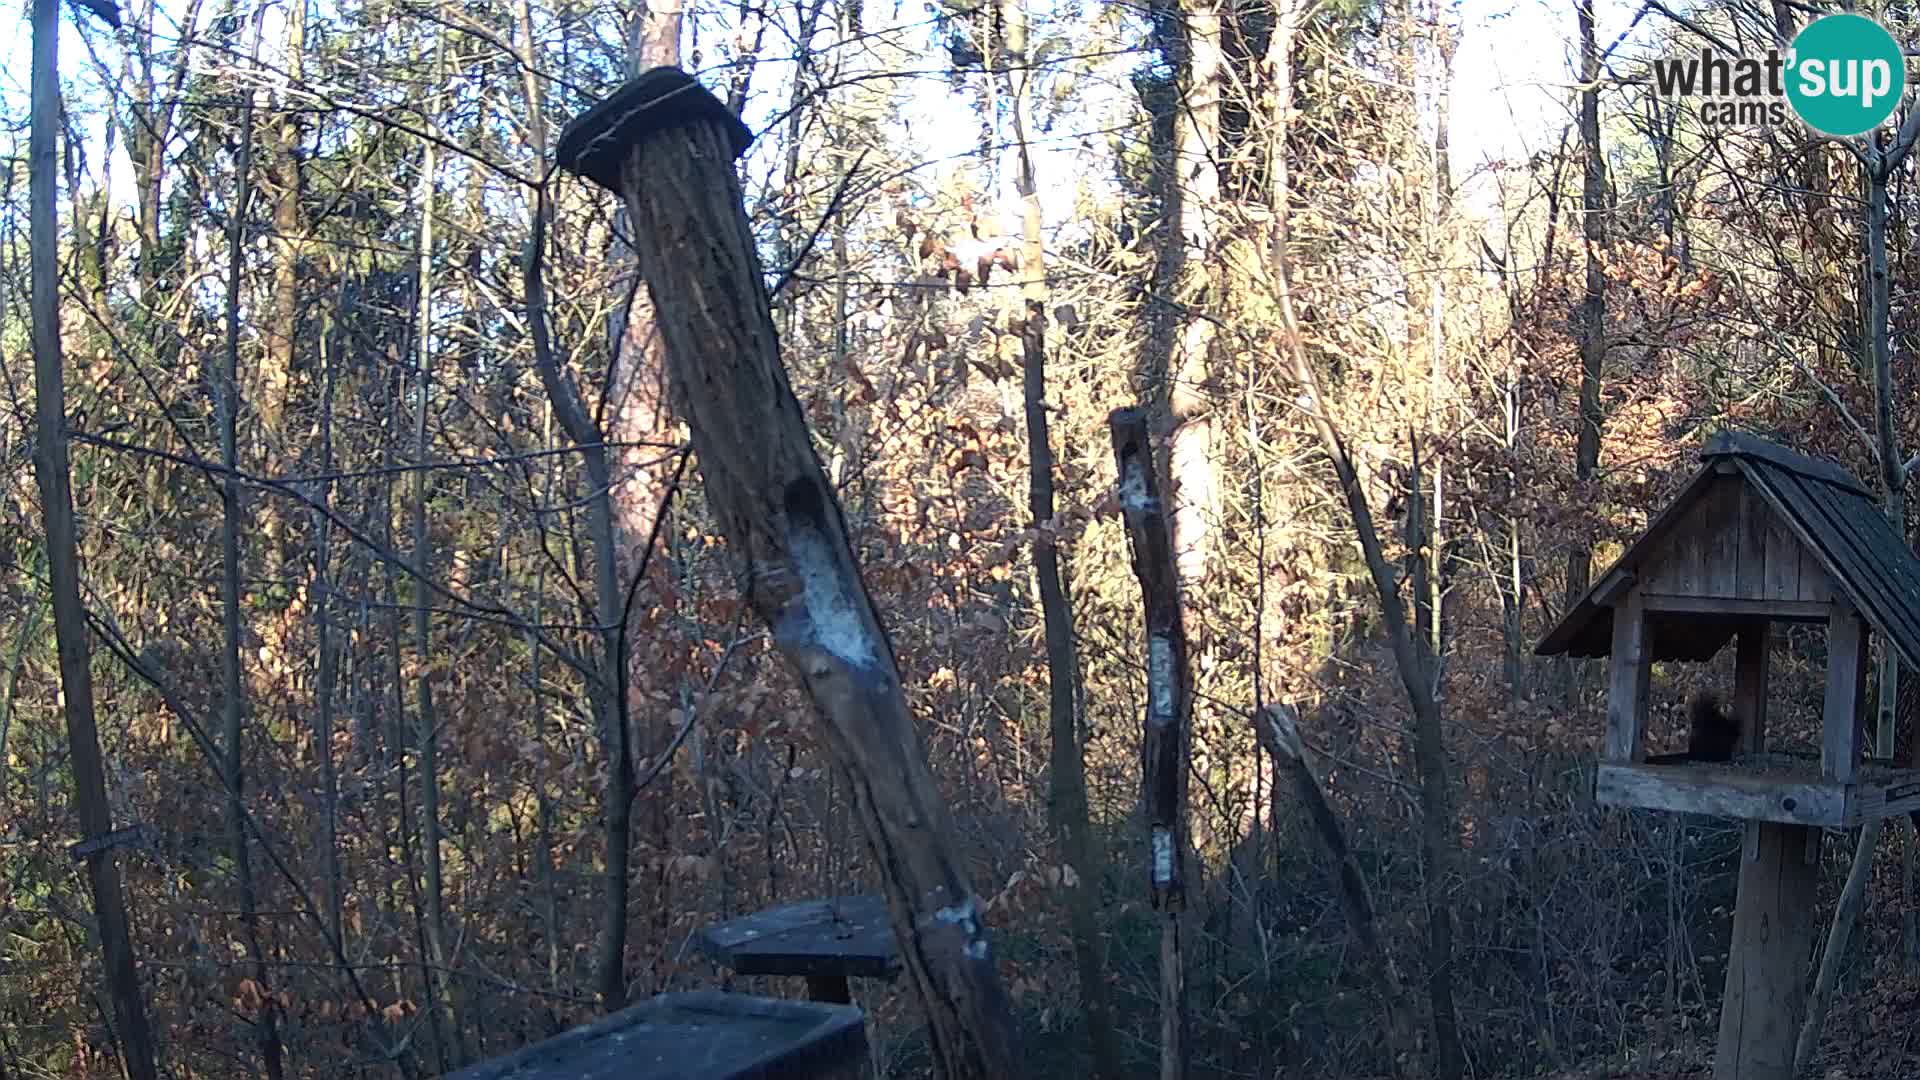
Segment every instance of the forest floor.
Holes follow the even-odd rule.
[[[1920,1007],[1920,975],[1894,979],[1880,975],[1858,993],[1837,999],[1828,1017],[1826,1040],[1807,1075],[1814,1080],[1920,1080],[1920,1025],[1915,1025],[1916,1009]],[[1688,1045],[1660,1055],[1657,1061],[1629,1067],[1591,1067],[1554,1074],[1551,1080],[1701,1080],[1712,1076],[1713,1033],[1707,1032],[1697,1045]]]

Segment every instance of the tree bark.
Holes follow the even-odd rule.
[[[632,478],[615,489],[610,522],[616,579],[636,574],[657,515],[665,512],[668,501],[662,447],[675,440],[663,352],[650,295],[638,282],[636,258],[624,238],[633,227],[622,209],[615,214],[618,227],[611,251],[616,302],[608,318],[613,358],[607,381],[608,397],[592,424],[617,446],[607,458],[608,470]],[[627,628],[614,662],[625,666],[622,699],[613,712],[630,773],[665,750],[671,736],[661,710],[646,702],[647,691],[670,689],[659,685],[660,652],[632,646],[655,638],[647,624],[652,603],[628,604]],[[662,956],[672,904],[667,864],[670,856],[674,774],[664,771],[654,782],[628,796],[632,808],[624,811],[628,846],[637,839],[643,848],[637,866],[643,880],[641,896],[628,899],[645,915],[657,965]],[[629,78],[656,67],[679,65],[684,13],[680,0],[644,0],[632,10],[628,30],[626,62]],[[633,855],[622,854],[623,874],[635,869]],[[604,616],[618,622],[623,608],[615,605]],[[645,581],[630,587],[645,590]]]
[[[416,656],[414,742],[417,750],[420,791],[421,843],[424,859],[425,936],[437,1001],[432,1024],[445,1035],[440,1044],[448,1058],[442,1067],[454,1067],[465,1056],[460,1016],[452,997],[446,934],[442,850],[444,839],[440,808],[438,719],[432,693],[435,673],[427,581],[431,580],[434,562],[427,512],[430,450],[428,423],[432,379],[433,289],[433,205],[436,189],[437,158],[435,142],[424,140],[418,196],[420,211],[416,268],[414,456],[417,467],[412,474],[411,544],[414,575],[413,633]]]
[[[907,973],[926,1010],[936,1072],[946,1077],[1018,1077],[1024,1072],[1008,1004],[995,971],[980,907],[963,871],[949,813],[927,764],[925,746],[908,710],[892,648],[860,576],[845,525],[782,365],[763,275],[731,163],[751,137],[724,105],[680,71],[663,68],[647,73],[577,119],[560,141],[560,164],[623,194],[632,222],[641,272],[655,305],[675,408],[687,419],[710,506],[729,545],[746,560],[745,595],[816,704],[835,760],[851,782],[855,806],[883,881]]]
[[[1220,198],[1221,102],[1225,65],[1222,49],[1222,20],[1217,0],[1182,0],[1185,27],[1186,83],[1176,123],[1175,169],[1169,181],[1180,187],[1165,242],[1180,247],[1180,274],[1175,283],[1177,300],[1182,304],[1170,368],[1168,474],[1171,480],[1173,541],[1180,580],[1190,589],[1200,587],[1212,556],[1211,530],[1221,514],[1221,489],[1215,457],[1209,395],[1212,348],[1217,326],[1204,307],[1212,293]],[[1190,610],[1188,632],[1198,634],[1204,623]]]
[[[536,851],[541,897],[541,918],[546,940],[548,990],[560,989],[560,948],[561,918],[554,846],[555,811],[545,765],[536,766],[533,780],[536,800]],[[519,0],[517,7],[524,95],[526,100],[528,140],[537,161],[546,162],[547,152],[544,89],[539,78],[531,0]],[[546,582],[544,564],[536,574],[531,621],[526,634],[529,654],[529,681],[533,689],[535,739],[545,748],[548,736],[546,697],[542,681],[541,649],[535,628],[541,624]],[[522,279],[529,321],[533,325],[537,367],[550,394],[559,375],[550,353],[543,295],[539,295],[538,267],[530,266],[531,276]],[[551,445],[555,410],[550,399],[545,415],[542,445]],[[556,463],[550,460],[543,471],[548,498],[554,490]],[[538,242],[530,237],[528,259],[530,264],[544,257]],[[545,213],[545,201],[541,198],[535,212]],[[545,218],[541,218],[539,235],[544,235]]]
[[[64,359],[59,321],[59,237],[56,218],[58,134],[62,109],[58,76],[59,1],[33,0],[32,11],[31,111],[29,147],[31,332],[34,360],[36,421],[33,458],[45,527],[57,653],[77,812],[84,840],[104,837],[113,827],[96,724],[88,628],[80,591],[77,542],[65,408]],[[134,1080],[157,1080],[156,1054],[135,967],[128,915],[113,847],[100,846],[86,857],[85,870],[96,914],[105,975],[127,1074]]]
[[[1598,97],[1602,70],[1596,38],[1594,0],[1575,0],[1581,55],[1580,127],[1583,151],[1583,233],[1586,245],[1584,289],[1577,327],[1582,361],[1575,466],[1576,482],[1583,487],[1591,482],[1597,470],[1601,441],[1600,385],[1605,354],[1606,279],[1600,254],[1607,242],[1607,217],[1604,158],[1601,143]],[[1575,537],[1567,561],[1566,600],[1570,606],[1588,591],[1592,575],[1592,541],[1584,535]]]
[[[1148,705],[1142,755],[1142,776],[1149,837],[1148,863],[1151,900],[1164,917],[1161,940],[1161,1080],[1179,1080],[1186,1075],[1188,1023],[1181,938],[1181,916],[1185,908],[1187,832],[1186,817],[1192,702],[1188,647],[1183,621],[1181,587],[1169,514],[1159,490],[1146,414],[1138,409],[1120,409],[1110,415],[1109,425],[1115,451],[1120,508],[1129,534],[1134,573],[1142,589],[1147,639]]]
[[[273,203],[273,244],[275,260],[263,384],[256,406],[263,425],[274,440],[283,437],[282,416],[286,410],[298,361],[300,278],[300,260],[304,250],[303,171],[299,156],[302,137],[301,113],[284,99],[274,135],[272,172],[275,188]],[[289,90],[303,82],[306,26],[306,0],[293,0],[286,7],[285,39],[287,84]]]

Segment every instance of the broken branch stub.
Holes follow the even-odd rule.
[[[1184,905],[1185,806],[1187,793],[1186,736],[1191,708],[1187,651],[1170,527],[1159,491],[1145,410],[1130,408],[1113,411],[1109,422],[1117,469],[1119,503],[1130,540],[1133,569],[1142,589],[1148,649],[1148,707],[1142,753],[1144,795],[1149,828],[1151,895],[1156,908],[1178,909]]]
[[[640,272],[653,299],[674,405],[688,425],[709,503],[730,546],[746,560],[746,597],[809,692],[824,722],[828,745],[850,777],[858,815],[881,873],[904,963],[927,1014],[935,1060],[946,1077],[1016,1077],[1023,1073],[1007,1001],[997,976],[979,906],[963,871],[949,814],[929,769],[924,743],[908,712],[893,651],[857,568],[842,513],[812,445],[804,414],[789,384],[733,161],[751,138],[735,116],[685,72],[666,66],[650,70],[574,120],[560,138],[557,164],[619,193],[628,209]]]

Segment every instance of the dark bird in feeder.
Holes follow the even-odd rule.
[[[1702,692],[1693,696],[1688,705],[1688,748],[1686,752],[1652,755],[1645,759],[1647,764],[1679,764],[1689,762],[1722,762],[1730,760],[1738,746],[1741,734],[1740,722],[1723,708],[1717,695],[1711,692]]]
[[[1689,725],[1688,758],[1698,761],[1725,761],[1731,758],[1740,739],[1741,729],[1739,721],[1722,707],[1717,696],[1709,691],[1694,695],[1689,705]]]

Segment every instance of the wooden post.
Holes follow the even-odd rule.
[[[849,979],[843,975],[806,976],[808,999],[819,1002],[841,1004],[851,1004]]]
[[[1805,855],[1819,840],[1818,828],[1748,820],[1723,1000],[1713,1080],[1792,1080],[1795,1042],[1804,1007],[1807,970],[1813,942],[1817,865]]]
[[[1612,762],[1639,762],[1644,760],[1651,649],[1640,593],[1635,589],[1625,593],[1615,605],[1613,615],[1609,698],[1604,760]]]
[[[997,976],[981,911],[958,854],[950,813],[928,766],[925,746],[906,704],[893,651],[857,567],[840,506],[825,476],[782,362],[763,275],[732,163],[752,137],[727,107],[677,67],[653,68],[572,121],[556,151],[559,165],[621,194],[629,213],[639,269],[654,302],[675,408],[688,424],[710,507],[731,547],[745,561],[745,595],[815,702],[829,747],[852,781],[855,807],[880,872],[906,969],[926,1011],[936,1072],[951,1079],[1018,1077],[1025,1073],[1006,997]]]
[[[1769,677],[1770,622],[1765,619],[1752,619],[1742,624],[1738,632],[1736,650],[1734,714],[1741,727],[1740,753],[1764,753],[1767,697],[1766,689]]]
[[[1143,591],[1148,659],[1148,705],[1142,750],[1142,770],[1147,821],[1150,894],[1155,907],[1164,913],[1161,955],[1162,1037],[1161,1080],[1174,1080],[1185,1075],[1186,1014],[1179,916],[1184,907],[1184,858],[1187,842],[1185,811],[1188,780],[1188,730],[1191,713],[1191,691],[1179,585],[1167,512],[1159,492],[1145,410],[1121,409],[1111,413],[1109,423],[1116,461],[1120,505],[1131,542],[1133,568]]]
[[[1825,690],[1821,765],[1823,779],[1852,783],[1859,760],[1861,715],[1867,660],[1866,637],[1862,619],[1845,599],[1835,601],[1827,632],[1828,655]]]

